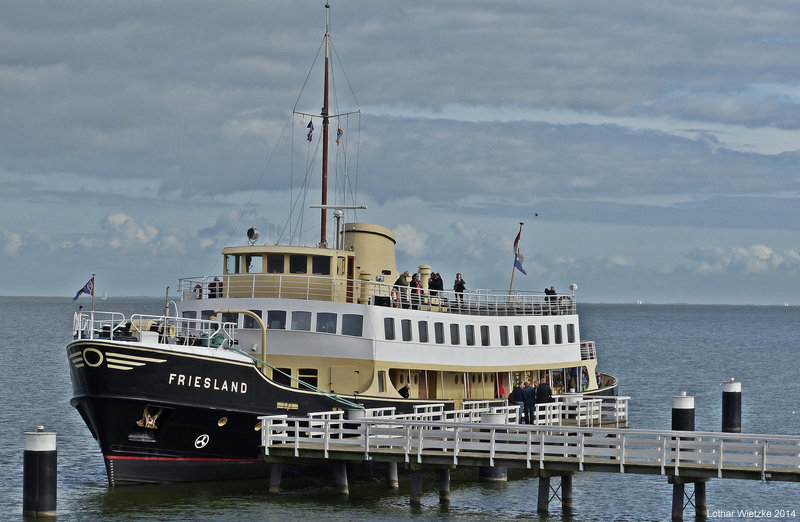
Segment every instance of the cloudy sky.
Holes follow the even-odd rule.
[[[351,186],[346,202],[369,205],[350,219],[384,224],[397,235],[399,269],[429,264],[449,283],[459,270],[472,288],[508,288],[513,259],[512,242],[521,221],[525,223],[521,245],[528,276],[515,276],[515,289],[578,286],[579,300],[596,302],[800,304],[800,31],[800,8],[784,1],[607,2],[458,1],[454,2],[350,0],[332,3],[331,22],[337,112],[361,111],[337,121],[346,133],[334,153],[331,186]],[[248,226],[260,228],[263,241],[287,240],[311,246],[319,240],[319,218],[306,207],[319,201],[319,124],[310,145],[305,139],[307,118],[292,116],[292,110],[317,114],[321,108],[319,50],[325,23],[324,1],[49,1],[0,2],[0,258],[6,271],[4,295],[72,295],[95,272],[98,292],[113,295],[161,295],[181,277],[220,272],[222,246],[243,243]]]

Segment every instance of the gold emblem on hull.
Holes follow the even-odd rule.
[[[136,422],[137,425],[148,429],[158,429],[156,422],[159,416],[163,413],[163,409],[159,408],[158,412],[154,415],[151,415],[147,407],[146,409],[145,407],[142,418]]]

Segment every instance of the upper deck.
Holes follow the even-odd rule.
[[[179,290],[183,300],[226,298],[273,298],[341,302],[391,307],[410,307],[425,311],[472,315],[497,316],[521,316],[572,315],[577,313],[575,294],[546,295],[541,292],[476,289],[459,294],[451,290],[434,291],[424,288],[418,298],[411,294],[409,287],[399,287],[383,282],[354,279],[328,275],[274,274],[229,274],[179,279]]]

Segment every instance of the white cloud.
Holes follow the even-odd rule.
[[[153,245],[159,234],[159,230],[152,226],[146,223],[139,223],[131,217],[123,213],[118,213],[107,216],[101,225],[110,235],[109,245],[113,248],[120,248],[124,249],[137,248],[149,245]]]
[[[701,249],[685,253],[688,258],[695,262],[694,271],[703,275],[720,274],[731,271],[747,274],[767,274],[779,271],[790,272],[798,270],[800,266],[800,255],[795,250],[785,250],[779,253],[762,243],[748,247],[717,247]]]
[[[393,233],[398,245],[398,249],[410,255],[418,256],[422,255],[425,251],[428,235],[426,232],[417,230],[415,227],[409,224],[401,224],[394,228]]]
[[[13,255],[18,255],[23,245],[22,237],[17,233],[13,232],[3,231],[2,235],[4,243],[3,246],[3,250],[6,254]]]

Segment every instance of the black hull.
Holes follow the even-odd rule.
[[[72,404],[79,412],[100,446],[105,462],[110,486],[120,485],[268,477],[269,466],[259,460],[261,438],[259,416],[283,414],[304,415],[310,412],[347,409],[347,405],[321,394],[279,385],[265,378],[254,364],[129,344],[118,344],[95,340],[74,341],[67,349],[73,386]],[[429,400],[383,399],[351,396],[346,398],[367,407],[395,407],[398,412],[411,412],[414,405],[434,402]]]

